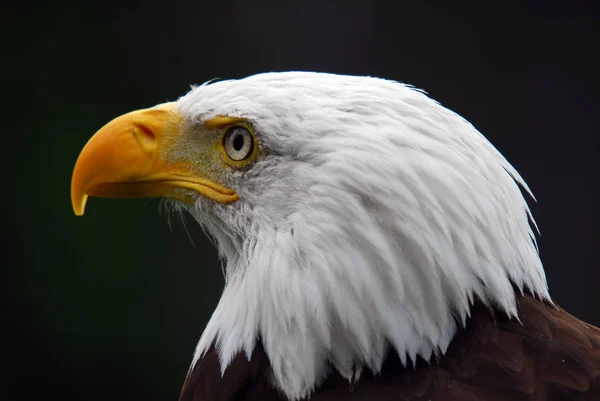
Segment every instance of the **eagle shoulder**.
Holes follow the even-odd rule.
[[[222,374],[218,353],[213,345],[196,364],[185,380],[179,400],[184,401],[233,401],[284,400],[270,383],[267,376],[270,370],[268,359],[262,346],[259,342],[255,348],[249,361],[244,353],[238,354]]]
[[[311,401],[333,400],[416,401],[525,401],[600,400],[600,329],[579,320],[560,308],[527,295],[518,296],[519,320],[511,319],[481,303],[475,303],[465,327],[457,332],[446,353],[430,363],[419,359],[415,366],[403,366],[395,352],[391,352],[379,373],[363,372],[359,380],[353,384],[333,371],[310,397]],[[285,396],[271,385],[269,360],[259,341],[249,361],[243,353],[237,356],[222,376],[217,351],[212,347],[197,364],[185,382],[180,401],[271,400],[285,400]]]

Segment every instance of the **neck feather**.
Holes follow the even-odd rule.
[[[540,298],[549,300],[544,274],[527,218],[527,210],[520,194],[513,199],[522,210],[521,217],[502,225],[501,210],[459,219],[461,204],[424,208],[421,220],[407,215],[395,217],[379,203],[361,207],[350,199],[345,199],[346,208],[317,205],[291,217],[286,228],[261,227],[250,243],[232,244],[225,236],[216,239],[227,261],[226,284],[222,297],[197,346],[194,363],[213,345],[217,347],[223,372],[238,353],[245,353],[249,359],[258,340],[262,341],[272,367],[274,384],[293,400],[305,397],[325,378],[331,366],[347,379],[356,379],[365,367],[377,373],[389,352],[396,352],[404,364],[414,363],[418,355],[428,361],[435,354],[444,354],[458,327],[465,324],[475,297],[513,317],[517,316],[514,288],[527,289]]]

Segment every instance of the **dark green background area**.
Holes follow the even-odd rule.
[[[499,9],[453,8],[359,1],[319,2],[216,1],[206,2],[143,2],[130,6],[109,3],[13,4],[0,15],[0,36],[2,56],[2,203],[3,219],[2,304],[5,340],[2,364],[8,371],[8,399],[115,400],[176,400],[197,341],[217,301],[224,282],[215,250],[191,218],[184,226],[177,217],[159,214],[159,200],[89,200],[85,218],[74,217],[69,200],[70,173],[80,150],[97,129],[119,114],[179,98],[193,85],[215,78],[237,78],[264,71],[299,69],[380,76],[413,84],[472,122],[502,151],[528,181],[539,202],[531,206],[542,232],[539,244],[553,297],[561,305],[582,319],[600,325],[600,295],[597,290],[599,222],[598,84],[599,12],[592,2],[565,7],[537,1]]]

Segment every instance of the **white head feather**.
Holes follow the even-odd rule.
[[[240,351],[250,356],[257,341],[261,340],[273,369],[273,383],[292,399],[304,398],[326,376],[330,365],[349,380],[365,367],[377,373],[389,352],[397,352],[404,362],[445,352],[458,326],[464,324],[475,296],[516,318],[517,314],[512,282],[520,289],[527,288],[542,299],[549,299],[545,277],[530,223],[530,212],[519,187],[528,188],[515,169],[469,122],[407,85],[382,79],[313,73],[290,72],[262,74],[239,80],[218,82],[196,88],[178,101],[182,112],[189,121],[198,122],[220,115],[243,117],[252,124],[267,155],[246,172],[229,172],[223,181],[238,192],[241,200],[225,206],[202,198],[189,210],[217,241],[220,252],[226,262],[226,283],[223,295],[197,346],[194,363],[215,343],[223,371]]]

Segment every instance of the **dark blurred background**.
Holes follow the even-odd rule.
[[[297,69],[380,76],[413,84],[475,124],[523,174],[539,201],[531,206],[541,231],[540,248],[554,300],[580,318],[600,326],[600,294],[598,290],[599,182],[599,8],[592,2],[520,2],[518,6],[500,6],[500,2],[485,2],[477,8],[376,1],[211,1],[161,2],[150,0],[133,5],[98,3],[23,3],[3,6],[0,28],[2,60],[3,238],[4,252],[2,289],[5,328],[2,361],[9,383],[7,400],[45,399],[78,400],[176,400],[197,341],[218,299],[223,283],[216,253],[192,219],[187,224],[160,214],[157,200],[90,200],[85,218],[74,217],[69,196],[71,171],[80,150],[92,134],[107,121],[123,113],[178,98],[193,85],[214,78],[235,78],[266,71]]]

